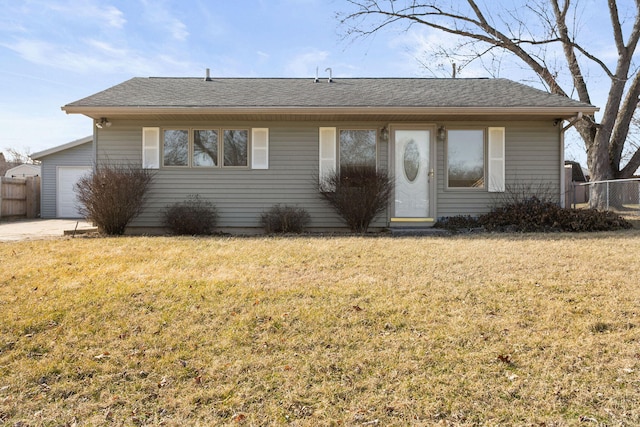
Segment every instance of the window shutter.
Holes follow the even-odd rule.
[[[148,169],[158,169],[160,164],[160,129],[156,127],[143,127],[142,144],[142,167]]]
[[[319,181],[321,186],[332,172],[333,174],[336,170],[336,161],[337,163],[336,148],[337,144],[336,139],[337,132],[335,127],[321,127],[319,130]]]
[[[253,128],[252,131],[252,156],[251,154],[252,169],[269,169],[269,128]]]
[[[488,192],[505,192],[505,128],[501,127],[490,127],[488,130]]]

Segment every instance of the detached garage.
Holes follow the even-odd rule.
[[[80,206],[74,189],[76,182],[83,176],[91,172],[93,160],[93,137],[89,136],[69,143],[33,154],[32,159],[41,161],[42,172],[41,179],[41,218],[81,218],[79,211]]]

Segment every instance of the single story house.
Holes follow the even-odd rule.
[[[94,164],[93,141],[93,135],[86,137],[55,147],[35,153],[30,158],[41,161],[41,218],[77,218],[81,216],[79,212],[80,205],[76,197],[75,184],[82,176],[91,173]]]
[[[143,213],[130,225],[128,232],[151,232],[162,227],[162,214],[167,206],[195,194],[214,203],[219,213],[218,227],[230,231],[259,230],[259,215],[278,203],[304,208],[311,216],[311,230],[345,229],[340,217],[318,196],[319,183],[330,173],[352,165],[368,165],[387,172],[395,182],[394,197],[387,210],[372,223],[374,230],[390,227],[430,227],[438,217],[484,214],[512,186],[538,184],[554,189],[559,204],[564,202],[564,121],[597,111],[596,107],[505,79],[351,78],[209,78],[202,78],[134,78],[61,108],[68,114],[82,114],[94,119],[94,155],[96,164],[107,162],[129,162],[155,171],[154,181]]]
[[[15,178],[22,178],[29,177],[40,176],[41,170],[40,165],[29,164],[21,164],[7,170],[4,177]]]

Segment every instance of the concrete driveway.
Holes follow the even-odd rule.
[[[73,231],[84,233],[88,231],[94,231],[95,227],[90,223],[81,219],[36,219],[32,220],[26,220],[4,221],[0,221],[0,242],[43,239],[63,236],[65,231],[73,233]]]

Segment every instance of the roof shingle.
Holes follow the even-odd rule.
[[[209,81],[199,78],[133,78],[108,89],[64,106],[63,110],[79,110],[83,107],[119,107],[162,108],[182,107],[201,108],[223,108],[227,107],[262,108],[294,107],[309,108],[337,107],[422,108],[454,107],[469,108],[573,108],[577,111],[596,110],[593,106],[558,95],[553,94],[505,79],[360,78],[335,79],[330,83],[325,79],[316,83],[313,79],[291,78],[220,78]]]

